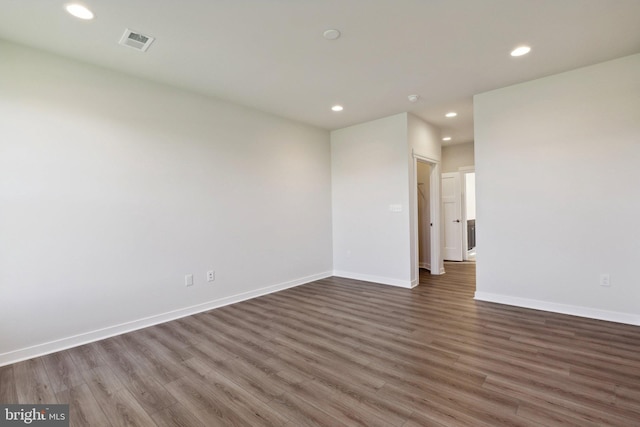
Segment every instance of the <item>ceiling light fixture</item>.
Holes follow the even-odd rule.
[[[447,137],[443,137],[442,140],[445,141],[450,141],[452,138],[448,136]]]
[[[86,7],[80,4],[72,3],[65,6],[66,11],[75,17],[85,20],[90,20],[94,18],[94,13]]]
[[[337,112],[343,111],[343,106],[339,105],[334,105],[331,109],[332,111]]]
[[[455,112],[450,112],[446,114],[445,113],[445,117],[450,118],[456,117],[457,115],[457,113]]]
[[[325,39],[330,40],[334,40],[338,39],[341,35],[340,31],[336,29],[329,29],[325,31],[324,30],[323,36]]]
[[[530,52],[531,48],[528,46],[520,46],[511,51],[510,55],[514,57],[517,57],[525,55]]]
[[[417,102],[419,99],[419,95],[409,95],[408,98],[409,101],[413,103]]]

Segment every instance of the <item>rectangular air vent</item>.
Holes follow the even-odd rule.
[[[145,52],[151,44],[155,39],[153,37],[135,32],[129,29],[126,29],[121,39],[120,40],[119,44],[133,48]]]

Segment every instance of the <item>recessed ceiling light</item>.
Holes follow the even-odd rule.
[[[417,102],[419,99],[419,95],[409,95],[408,98],[409,101],[413,103]]]
[[[340,31],[336,29],[329,29],[325,31],[324,30],[323,37],[326,39],[330,40],[334,40],[338,39],[341,35]]]
[[[443,137],[442,140],[445,141],[449,141],[453,138],[446,136],[448,137]]]
[[[337,112],[343,111],[343,106],[339,105],[334,105],[331,109],[332,111]]]
[[[450,112],[445,115],[448,118],[456,117],[457,115],[457,113],[455,112]]]
[[[68,13],[80,19],[86,20],[90,20],[94,18],[94,13],[86,7],[82,5],[75,3],[67,4],[65,7]]]
[[[516,48],[509,54],[512,56],[516,57],[524,55],[530,52],[531,48],[528,46],[520,46]]]

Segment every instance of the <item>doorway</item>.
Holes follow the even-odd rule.
[[[473,166],[459,168],[458,172],[442,173],[442,201],[444,230],[443,243],[443,257],[445,261],[470,261],[475,262],[477,250],[476,235],[476,218],[475,209],[476,205],[475,194],[475,170]]]
[[[464,221],[463,254],[464,261],[470,261],[475,262],[477,252],[476,229],[476,216],[475,169],[471,167],[460,168],[462,188],[462,216]]]
[[[428,269],[432,275],[444,274],[444,265],[441,252],[440,187],[440,162],[413,153],[413,178],[411,188],[413,193],[411,199],[412,206],[410,219],[411,229],[411,252],[412,286],[419,284],[420,268]]]
[[[418,209],[418,246],[419,268],[429,270],[431,270],[431,225],[430,198],[430,184],[431,164],[423,162],[417,162],[417,195],[418,201],[417,205]]]

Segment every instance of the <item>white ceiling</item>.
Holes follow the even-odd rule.
[[[437,126],[459,143],[473,140],[472,101],[473,94],[640,52],[640,0],[193,0],[171,1],[143,0],[83,0],[97,17],[92,21],[80,21],[64,12],[64,0],[0,0],[0,38],[213,96],[328,129],[335,129],[409,110]],[[146,54],[117,44],[126,27],[157,38]],[[509,57],[510,50],[521,43],[530,45],[533,52],[522,58]],[[321,37],[324,30],[335,27],[343,33],[341,38],[332,42]],[[346,110],[334,114],[329,108],[339,102]],[[454,120],[442,116],[451,109],[460,113]],[[406,96],[419,93],[420,100],[413,105]]]

